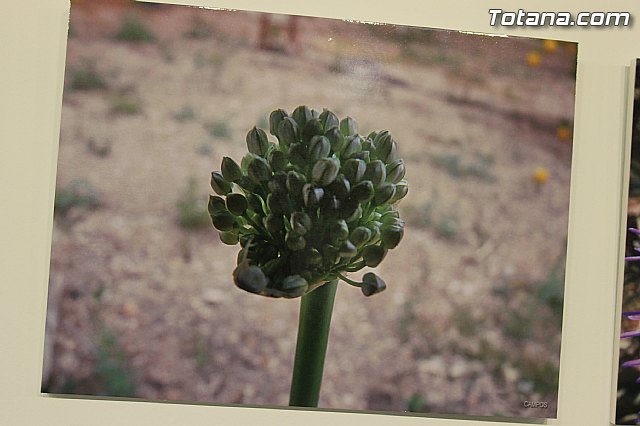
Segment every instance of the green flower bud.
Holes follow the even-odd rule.
[[[389,202],[391,204],[395,203],[403,198],[407,195],[408,191],[408,184],[405,180],[398,182],[395,186],[395,193],[394,195]]]
[[[370,152],[375,152],[375,151],[372,139],[367,138],[361,142],[361,147],[363,151]]]
[[[248,205],[252,211],[260,215],[260,216],[264,215],[264,208],[263,201],[260,196],[254,193],[248,193],[247,196]]]
[[[351,241],[347,240],[346,239],[341,245],[339,249],[339,256],[345,258],[349,258],[353,257],[358,254],[357,253],[357,248]]]
[[[268,161],[273,171],[276,172],[282,171],[287,167],[288,161],[287,155],[283,152],[277,149],[274,149],[269,152],[268,157]]]
[[[360,206],[360,204],[357,200],[351,197],[345,201],[341,206],[340,211],[340,217],[344,219],[351,218],[355,214],[357,210]]]
[[[405,167],[403,159],[399,159],[386,166],[386,181],[393,183],[397,183],[404,178],[405,172]]]
[[[314,119],[313,114],[310,108],[304,105],[302,105],[293,110],[292,117],[296,122],[299,128],[303,128],[308,121]]]
[[[366,169],[366,164],[363,160],[357,159],[350,159],[343,163],[342,171],[347,179],[349,180],[352,186],[359,182],[363,177],[365,173]]]
[[[340,132],[338,128],[334,127],[326,131],[325,135],[329,140],[332,152],[337,153],[341,152],[344,147],[345,143],[345,139],[344,135]]]
[[[340,207],[340,202],[337,197],[333,195],[327,196],[325,195],[322,200],[321,205],[321,214],[330,217],[335,215]]]
[[[313,248],[306,255],[307,259],[307,263],[310,265],[319,265],[322,261],[322,255],[317,249]]]
[[[381,232],[381,238],[384,249],[393,249],[398,245],[402,238],[404,234],[404,228],[396,225],[392,225],[383,229]]]
[[[321,114],[320,113],[319,119],[322,124],[323,128],[325,132],[332,128],[338,128],[340,123],[338,117],[330,111],[325,108]]]
[[[269,232],[274,233],[281,232],[284,228],[284,222],[282,214],[275,214],[271,213],[273,214],[269,214],[265,217],[263,222],[265,227]]]
[[[324,194],[324,189],[317,187],[315,187],[311,184],[305,184],[302,191],[303,195],[303,198],[305,206],[310,207],[316,206],[322,198]]]
[[[244,214],[248,207],[248,202],[244,195],[237,193],[232,193],[227,196],[226,201],[226,205],[229,211],[236,216],[240,216]]]
[[[355,211],[350,216],[345,219],[347,223],[350,223],[354,221],[359,220],[362,216],[363,210],[362,212],[362,207],[359,205],[358,205]]]
[[[267,197],[266,203],[268,208],[271,213],[277,214],[281,214],[285,213],[288,209],[288,197],[285,195],[281,195],[270,193]]]
[[[211,187],[217,194],[221,195],[225,195],[231,192],[232,188],[230,182],[226,181],[220,172],[211,172]]]
[[[370,180],[375,188],[379,187],[385,181],[386,177],[386,168],[384,163],[380,160],[376,160],[370,162],[367,166],[364,178]]]
[[[226,211],[227,210],[226,206],[225,201],[224,199],[218,196],[214,196],[210,195],[209,198],[208,207],[208,211],[210,215],[213,215],[217,213]]]
[[[332,241],[342,241],[347,239],[349,235],[349,229],[345,220],[340,219],[336,223],[332,224],[329,230],[329,234]]]
[[[362,293],[366,296],[370,296],[374,294],[379,293],[386,289],[386,285],[384,281],[374,273],[368,272],[363,277],[363,282],[361,288]]]
[[[371,230],[363,226],[359,226],[352,231],[349,237],[349,239],[356,247],[360,247],[366,243],[371,238],[372,234]]]
[[[314,136],[323,135],[324,132],[323,127],[319,119],[314,118],[308,121],[307,121],[303,128],[302,134],[304,142],[309,142]]]
[[[240,288],[251,293],[259,293],[267,287],[268,279],[260,268],[254,265],[247,267],[244,265],[239,265],[234,271],[233,275],[235,284]]]
[[[311,140],[309,146],[309,153],[308,157],[310,161],[314,162],[322,158],[328,157],[331,149],[329,141],[326,137],[315,135]]]
[[[345,138],[345,146],[341,153],[341,157],[346,158],[350,158],[355,154],[361,151],[361,139],[356,135],[354,136],[350,136]]]
[[[212,222],[215,228],[221,231],[229,231],[233,229],[235,222],[235,218],[227,210],[222,212],[218,212],[211,216]]]
[[[284,292],[288,293],[288,297],[297,297],[303,295],[306,291],[308,287],[308,282],[302,277],[298,275],[292,275],[286,277],[282,282],[281,287]]]
[[[384,224],[389,225],[387,224],[392,224],[395,220],[399,218],[399,212],[396,210],[390,210],[388,211],[383,213],[380,218],[379,220]]]
[[[352,189],[351,194],[351,198],[358,201],[360,203],[365,203],[369,201],[374,195],[374,187],[371,181],[366,180],[359,183],[355,185]]]
[[[340,130],[345,136],[349,136],[356,135],[358,131],[357,124],[355,120],[350,117],[347,117],[341,121],[340,124]]]
[[[333,182],[337,176],[340,168],[340,164],[338,160],[334,158],[322,158],[316,162],[312,170],[312,177],[315,182],[322,186],[326,186]]]
[[[351,155],[351,158],[359,159],[363,161],[368,164],[371,160],[371,155],[369,151],[361,151]]]
[[[293,198],[297,198],[301,196],[303,187],[306,183],[306,179],[304,175],[300,173],[293,171],[289,171],[287,174],[287,178],[286,185],[290,195]]]
[[[289,249],[296,251],[304,249],[306,246],[306,241],[304,237],[291,233],[287,233],[285,237],[285,243]]]
[[[397,144],[390,135],[388,132],[385,136],[381,137],[377,143],[375,144],[376,148],[376,154],[378,158],[387,164],[394,162],[397,158]]]
[[[312,225],[312,221],[310,217],[307,213],[303,212],[294,212],[291,216],[290,221],[291,227],[293,232],[298,235],[303,235],[307,233],[307,231],[311,230]]]
[[[290,117],[285,117],[278,125],[278,139],[281,145],[286,148],[295,143],[299,142],[299,134],[298,125],[295,120]]]
[[[326,267],[330,267],[334,265],[340,261],[339,251],[338,248],[332,246],[327,244],[322,247],[322,254],[323,262]]]
[[[265,156],[269,147],[269,142],[266,134],[263,130],[258,128],[254,126],[247,134],[246,138],[246,142],[249,152],[261,156]]]
[[[289,149],[289,159],[292,164],[303,167],[306,163],[307,159],[307,152],[305,147],[303,143],[293,143]]]
[[[376,245],[366,246],[362,253],[362,256],[366,266],[371,267],[377,267],[382,261],[386,255],[387,251],[382,246]]]
[[[374,199],[376,205],[381,205],[389,202],[395,193],[395,185],[385,182],[376,189]]]
[[[278,133],[279,125],[282,120],[288,116],[287,112],[281,109],[277,109],[272,112],[269,117],[269,126],[270,124],[269,132],[273,135],[279,138]]]
[[[258,157],[258,156],[252,153],[248,153],[244,155],[241,161],[241,169],[246,173],[248,170],[249,165],[254,159]]]
[[[287,184],[286,186],[287,178],[287,173],[281,171],[274,174],[267,184],[270,191],[275,194],[282,195],[287,195]]]
[[[221,171],[222,175],[227,181],[231,182],[235,182],[240,180],[244,176],[242,170],[238,164],[234,160],[229,157],[223,157],[221,167]]]
[[[351,187],[350,183],[343,174],[339,174],[333,182],[328,186],[328,190],[333,194],[340,200],[345,200],[348,196],[350,192]]]
[[[255,157],[249,165],[248,170],[248,176],[256,182],[265,182],[269,180],[271,176],[272,172],[268,162],[264,158],[260,157]]]
[[[238,233],[233,231],[227,231],[223,232],[219,232],[219,237],[222,243],[226,244],[227,245],[234,245],[238,243]]]

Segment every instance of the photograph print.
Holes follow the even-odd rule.
[[[563,41],[486,35],[385,24],[116,0],[71,0],[54,206],[42,389],[46,394],[259,407],[518,418],[556,418],[572,153],[577,44]]]

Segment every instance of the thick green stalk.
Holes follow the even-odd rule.
[[[322,380],[324,364],[334,300],[337,286],[337,280],[327,283],[302,297],[300,310],[298,332],[289,406],[317,407]]]

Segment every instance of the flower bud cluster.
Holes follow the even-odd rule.
[[[239,164],[229,157],[222,158],[221,171],[211,173],[211,186],[217,195],[209,198],[209,213],[223,243],[242,246],[233,276],[237,286],[249,292],[274,297],[298,298],[327,282],[338,278],[359,287],[366,297],[386,289],[384,281],[373,273],[366,273],[361,284],[346,278],[344,274],[380,264],[388,250],[395,248],[403,237],[404,223],[393,206],[408,193],[404,161],[398,157],[396,142],[388,131],[373,132],[366,136],[358,134],[357,123],[350,116],[341,120],[328,109],[321,113],[301,105],[290,115],[282,109],[271,112],[269,119],[269,133],[277,138],[277,143],[269,139],[265,131],[256,127],[247,132],[246,141],[248,151]]]

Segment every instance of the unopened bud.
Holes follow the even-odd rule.
[[[325,108],[321,114],[320,114],[319,118],[325,132],[332,128],[339,128],[339,121],[337,116],[330,111]]]
[[[301,105],[294,110],[292,114],[292,117],[296,122],[299,128],[304,128],[304,125],[310,120],[314,118],[311,109],[305,105]]]
[[[363,282],[361,288],[362,293],[366,296],[370,296],[374,294],[379,293],[386,289],[386,285],[384,281],[374,273],[370,272],[363,275]]]
[[[225,195],[231,192],[232,188],[230,182],[226,181],[220,172],[211,172],[211,187],[217,194],[221,195]]]
[[[303,195],[303,199],[305,206],[310,207],[316,206],[322,198],[324,194],[324,190],[322,188],[316,187],[310,184],[304,184],[302,191]]]
[[[295,143],[299,142],[299,133],[298,126],[295,120],[290,117],[286,117],[282,119],[278,125],[278,137],[280,144],[286,148]]]
[[[370,240],[372,234],[371,230],[363,226],[359,226],[352,231],[349,237],[350,241],[357,247],[360,247]]]
[[[246,141],[249,152],[253,153],[253,154],[262,156],[266,155],[267,151],[269,147],[269,142],[266,134],[263,130],[256,127],[253,127],[247,134]]]
[[[404,230],[401,226],[393,225],[383,229],[381,232],[381,238],[384,249],[393,249],[398,245],[402,238],[404,234]]]
[[[356,200],[360,203],[364,203],[370,201],[374,194],[374,187],[371,181],[366,180],[359,183],[355,185],[352,189],[351,194],[351,198]]]
[[[395,185],[385,182],[376,189],[374,199],[376,205],[381,205],[389,202],[395,193]]]
[[[345,145],[341,153],[341,158],[350,158],[355,154],[361,151],[361,139],[356,135],[354,136],[350,136],[345,138]]]
[[[244,176],[242,170],[238,164],[234,160],[229,157],[223,157],[221,168],[221,172],[223,176],[227,181],[231,182],[235,182],[240,180]]]
[[[376,245],[366,246],[362,253],[362,256],[366,266],[371,267],[377,267],[382,261],[386,255],[387,251],[382,246]]]
[[[345,176],[350,182],[352,186],[359,182],[363,177],[365,173],[366,169],[366,164],[363,160],[357,159],[348,159],[343,165],[342,170]]]
[[[380,160],[376,160],[371,162],[367,165],[364,179],[370,180],[376,188],[380,186],[385,181],[386,177],[386,168],[384,163]]]
[[[358,131],[357,124],[355,120],[350,117],[347,117],[341,121],[340,124],[340,130],[345,136],[349,136],[356,135]]]
[[[309,146],[309,153],[308,157],[310,161],[314,162],[322,158],[328,157],[331,148],[329,140],[325,136],[321,136],[315,135],[311,140]]]
[[[272,173],[268,161],[261,157],[256,157],[250,162],[248,169],[248,176],[256,182],[265,182],[269,180]]]
[[[244,195],[237,193],[232,193],[227,196],[226,201],[226,205],[229,211],[236,216],[240,216],[244,214],[248,207],[248,202]]]
[[[240,288],[251,293],[259,293],[267,287],[268,279],[259,267],[254,265],[247,267],[243,265],[239,265],[235,270],[233,274],[235,284]]]
[[[312,177],[315,182],[322,186],[326,186],[330,184],[337,176],[340,168],[340,164],[338,160],[334,158],[322,158],[316,162],[312,170]]]
[[[269,117],[269,122],[270,128],[269,130],[272,135],[277,136],[280,140],[278,133],[279,125],[282,120],[288,116],[285,110],[279,109],[272,111]]]

